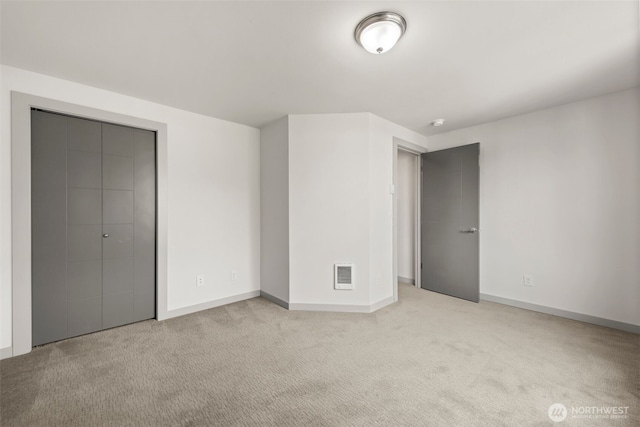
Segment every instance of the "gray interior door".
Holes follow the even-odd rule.
[[[155,317],[155,132],[131,128],[33,110],[32,115],[32,314],[33,344],[37,345]]]
[[[479,143],[422,154],[422,203],[421,226],[422,288],[476,302],[479,300]]]

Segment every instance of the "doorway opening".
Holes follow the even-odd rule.
[[[394,138],[393,176],[394,180],[393,225],[394,302],[398,300],[398,282],[408,282],[420,288],[476,302],[479,302],[479,143],[471,144],[427,153],[427,149]],[[413,277],[409,276],[413,270]]]
[[[421,251],[420,239],[421,197],[421,154],[426,153],[426,148],[394,137],[393,151],[393,177],[394,187],[393,210],[393,253],[394,287],[393,292],[394,302],[398,302],[398,283],[407,283],[413,286],[420,287],[421,279],[421,267],[420,263]]]
[[[419,186],[420,156],[415,153],[404,150],[400,148],[398,152],[396,189],[397,203],[397,211],[398,269],[397,276],[399,282],[413,285],[419,287],[418,272],[416,271],[419,261],[417,255],[419,251],[418,223],[419,219],[418,205],[420,197],[418,192]]]

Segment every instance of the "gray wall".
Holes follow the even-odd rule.
[[[260,138],[260,176],[261,246],[261,263],[260,275],[261,291],[279,299],[285,302],[289,302],[289,162],[289,148],[288,117],[285,117],[262,128]]]

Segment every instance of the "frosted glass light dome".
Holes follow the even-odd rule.
[[[406,29],[406,22],[402,16],[392,12],[380,12],[369,16],[362,20],[356,28],[355,33],[356,41],[366,50],[371,53],[376,54],[385,53],[391,49],[403,35]]]

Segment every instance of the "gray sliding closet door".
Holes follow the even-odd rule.
[[[33,344],[37,345],[155,317],[155,133],[141,130],[34,110],[32,116],[32,294]]]

